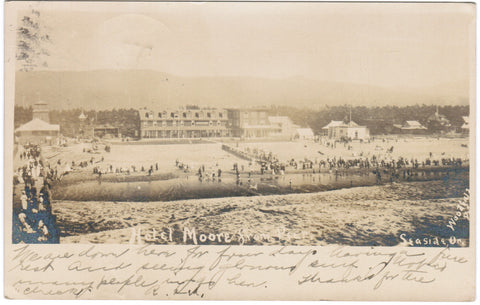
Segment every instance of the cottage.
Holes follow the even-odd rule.
[[[332,120],[331,122],[322,128],[323,136],[327,136],[331,138],[331,134],[330,130],[331,130],[335,127],[341,126],[343,123],[343,121],[336,121]]]
[[[93,134],[95,137],[104,138],[115,138],[120,137],[119,128],[113,126],[106,124],[108,125],[102,125],[94,126],[93,129]]]
[[[426,121],[428,128],[436,132],[446,132],[450,131],[452,126],[450,122],[445,115],[439,113],[438,105],[436,111],[436,112],[428,117]]]
[[[361,126],[353,121],[346,123],[342,121],[331,121],[329,124],[322,128],[324,135],[329,137],[330,139],[334,139],[338,140],[342,139],[359,140],[364,140],[369,138],[370,134],[369,129],[365,126]]]
[[[423,134],[427,132],[427,128],[420,123],[420,122],[413,120],[408,120],[410,121],[406,121],[403,125],[394,125],[395,129],[396,127],[400,133],[407,134]]]
[[[314,140],[315,137],[313,132],[312,129],[308,128],[297,128],[296,131],[294,138],[296,139],[305,140]]]

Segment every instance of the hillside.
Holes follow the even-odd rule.
[[[439,104],[444,105],[468,104],[468,84],[442,84],[428,88],[388,88],[359,84],[309,80],[301,77],[285,79],[268,79],[248,77],[182,77],[154,71],[140,70],[127,71],[123,70],[104,70],[100,71],[55,71],[17,72],[15,94],[17,105],[28,106],[39,100],[46,101],[52,109],[78,108],[91,109],[136,108],[161,104],[166,106],[190,104],[213,106],[293,105],[317,109],[322,106],[343,104],[380,106],[385,105]]]

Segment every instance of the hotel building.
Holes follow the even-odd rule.
[[[201,108],[193,106],[181,107],[183,108],[153,110],[144,108],[139,110],[140,120],[140,134],[141,138],[193,138],[216,137],[226,137],[230,136],[230,130],[228,127],[228,115],[226,110],[213,108]]]

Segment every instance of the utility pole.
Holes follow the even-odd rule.
[[[352,105],[350,105],[350,118],[349,123],[351,123],[352,119]]]

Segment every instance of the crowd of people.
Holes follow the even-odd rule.
[[[123,174],[128,175],[136,173],[143,173],[149,176],[160,170],[158,162],[147,167],[143,165],[139,166],[134,165],[126,166],[118,166],[114,167],[114,166],[110,164],[106,164],[98,165],[93,166],[93,174],[100,176],[108,174]],[[181,169],[185,171],[189,169],[183,165],[176,165]],[[103,158],[96,163],[100,163],[104,161]]]
[[[13,232],[12,237],[14,243],[59,243],[59,233],[56,224],[56,220],[51,208],[51,182],[58,179],[58,169],[51,168],[48,163],[44,162],[41,157],[41,151],[39,145],[25,145],[22,152],[19,154],[24,166],[20,167],[14,175],[14,189],[21,194],[16,198],[20,204],[14,204],[13,215]]]
[[[361,152],[355,157],[329,157],[320,153],[314,160],[306,158],[300,159],[291,158],[286,160],[280,160],[275,153],[260,148],[248,147],[241,148],[223,144],[222,149],[244,160],[241,164],[234,163],[232,168],[220,168],[217,164],[197,165],[176,159],[174,167],[188,175],[192,172],[198,176],[199,181],[216,181],[221,182],[222,174],[233,174],[240,185],[240,175],[247,174],[249,179],[253,174],[281,176],[287,173],[297,173],[306,172],[310,173],[331,172],[337,170],[360,169],[369,170],[375,173],[381,170],[402,169],[415,169],[436,166],[462,166],[463,160],[459,158],[433,158],[432,153],[429,158],[421,160],[405,157],[392,158],[391,154],[373,154],[365,157]],[[109,174],[129,175],[134,174],[151,176],[162,170],[158,163],[147,165],[129,165],[115,166],[105,163],[103,157],[91,157],[87,160],[69,164],[64,171],[72,170],[78,167],[83,168],[91,167],[91,172],[100,177]],[[393,152],[393,146],[389,149]],[[191,170],[198,166],[197,170]],[[342,144],[350,146],[349,143]]]
[[[441,158],[434,158],[431,152],[428,158],[421,160],[414,158],[399,157],[395,158],[391,156],[395,146],[391,146],[382,157],[374,154],[368,157],[360,153],[359,156],[346,158],[342,157],[324,157],[324,154],[319,154],[323,156],[312,160],[305,158],[297,161],[294,157],[284,161],[280,161],[274,153],[254,148],[245,147],[243,151],[237,148],[235,150],[238,155],[241,151],[243,155],[247,156],[259,165],[259,170],[261,175],[267,174],[282,175],[287,171],[305,171],[313,173],[324,172],[331,172],[335,170],[361,169],[370,170],[375,174],[380,175],[380,170],[392,172],[392,170],[397,170],[404,169],[407,176],[414,169],[422,169],[434,167],[460,167],[466,163],[462,158],[446,157],[442,154]],[[234,171],[237,175],[238,170],[234,167]],[[229,150],[223,149],[228,151],[233,150],[231,147]]]
[[[432,154],[427,158],[422,160],[402,157],[393,158],[390,153],[365,156],[361,153],[354,157],[328,157],[322,154],[312,160],[307,158],[299,159],[292,158],[281,161],[275,153],[254,147],[239,148],[224,144],[222,149],[246,161],[235,164],[230,168],[221,168],[218,164],[204,164],[200,166],[183,161],[176,159],[175,168],[189,176],[191,172],[197,175],[200,182],[222,181],[222,174],[233,174],[236,178],[237,184],[242,184],[242,178],[248,175],[248,180],[253,180],[252,175],[256,174],[265,175],[282,176],[288,173],[314,173],[328,172],[333,173],[341,170],[360,169],[373,173],[380,177],[382,170],[384,174],[400,175],[395,170],[403,169],[407,170],[405,176],[411,173],[410,169],[418,169],[435,166],[462,166],[464,161],[460,158],[450,158],[443,156],[439,158],[433,158]],[[137,174],[150,176],[162,170],[158,163],[147,165],[131,165],[115,166],[105,163],[103,157],[99,158],[90,157],[87,161],[73,162],[66,167],[64,172],[80,167],[82,168],[91,167],[93,174],[100,176],[110,174],[120,174],[124,175]],[[199,169],[191,171],[196,165]],[[393,151],[393,145],[388,151]]]

